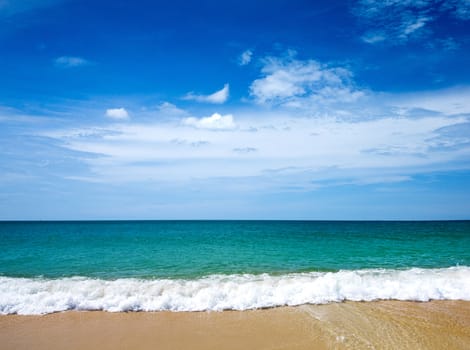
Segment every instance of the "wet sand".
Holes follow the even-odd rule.
[[[351,302],[322,305],[309,305],[250,311],[200,312],[195,313],[149,312],[126,313],[88,312],[68,312],[39,316],[20,316],[16,315],[0,316],[0,346],[1,350],[14,349],[101,349],[310,349],[470,349],[470,302],[456,301],[436,301],[424,303],[391,301],[375,302]]]

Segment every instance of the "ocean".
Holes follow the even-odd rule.
[[[319,304],[349,300],[366,301],[391,299],[417,301],[440,300],[470,300],[470,221],[422,221],[418,222],[376,221],[87,221],[68,221],[64,222],[0,222],[0,314],[42,314],[68,310],[145,311],[169,310],[174,311],[243,310],[290,305]]]

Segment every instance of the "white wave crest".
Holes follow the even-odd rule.
[[[169,310],[173,311],[236,310],[243,310],[287,305],[318,304],[348,300],[355,301],[367,301],[389,299],[417,301],[427,301],[433,299],[470,300],[470,266],[436,269],[380,270],[360,270],[352,271],[300,273],[275,276],[265,274],[259,275],[213,275],[195,280],[181,280],[162,279],[154,280],[128,279],[106,280],[77,277],[56,279],[0,277],[0,314],[41,314],[69,310],[103,310],[112,312],[127,311],[156,311]]]

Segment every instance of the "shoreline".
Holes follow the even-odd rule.
[[[470,300],[470,266],[427,269],[422,268],[392,269],[341,270],[336,272],[312,272],[271,275],[266,273],[257,275],[249,274],[226,275],[222,274],[207,275],[197,279],[156,279],[122,278],[109,280],[89,277],[35,278],[0,277],[0,311],[5,314],[39,315],[53,312],[71,310],[100,310],[113,312],[124,311],[201,311],[246,310],[289,305],[321,304],[348,300],[361,301],[384,300],[403,300],[418,301],[441,300]]]
[[[397,301],[348,302],[240,311],[202,312],[132,312],[70,311],[48,314],[40,316],[0,315],[0,343],[3,349],[101,349],[238,349],[362,349],[369,348],[392,349],[466,349],[470,343],[470,301],[436,301],[425,302]]]

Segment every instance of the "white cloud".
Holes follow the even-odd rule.
[[[89,61],[85,59],[80,57],[66,56],[62,56],[57,58],[56,58],[54,62],[55,62],[56,66],[64,68],[70,68],[88,65],[91,63]]]
[[[288,115],[272,118],[270,114],[259,115],[259,119],[254,121],[249,114],[244,116],[236,123],[240,125],[235,129],[232,117],[215,114],[213,116],[199,119],[194,118],[181,125],[169,123],[132,123],[107,125],[106,130],[68,130],[48,132],[46,136],[58,139],[68,149],[95,155],[81,158],[86,160],[93,178],[100,178],[104,181],[142,181],[150,179],[161,181],[189,180],[196,178],[243,177],[268,175],[270,179],[282,180],[286,175],[291,180],[299,175],[306,186],[313,181],[352,180],[359,182],[378,181],[382,178],[406,179],[414,174],[428,171],[451,162],[455,164],[470,157],[470,137],[460,133],[458,138],[453,138],[449,133],[460,129],[459,125],[469,122],[467,117],[428,116],[420,118],[410,117],[405,114],[388,116],[380,119],[357,121],[340,120],[335,116],[320,118],[300,118]],[[228,132],[212,132],[225,127]],[[290,169],[287,175],[282,169]],[[187,125],[195,127],[191,130]]]
[[[470,87],[459,87],[434,91],[420,92],[412,93],[389,97],[389,102],[396,106],[411,109],[421,109],[440,113],[445,115],[466,114],[470,114]]]
[[[183,97],[183,99],[188,100],[193,100],[199,102],[218,104],[222,104],[222,103],[226,102],[229,96],[229,84],[225,84],[223,88],[211,94],[207,95],[201,95],[195,94],[191,92],[187,94]]]
[[[381,42],[385,40],[386,40],[386,36],[381,32],[367,32],[361,37],[362,41],[367,42],[365,43],[373,44]]]
[[[118,119],[120,120],[129,118],[129,114],[125,108],[115,108],[111,109],[107,109],[105,115],[110,118],[114,119]]]
[[[250,87],[250,93],[254,98],[257,103],[266,104],[264,103],[296,107],[327,104],[333,102],[348,103],[356,100],[364,94],[353,86],[352,77],[352,72],[345,68],[339,67],[330,67],[313,60],[305,60],[305,61],[293,59],[292,54],[287,57],[279,58],[273,57],[269,57],[264,60],[264,65],[261,71],[263,76],[252,83]]]
[[[430,20],[430,18],[424,17],[421,17],[414,19],[410,22],[404,24],[402,32],[402,37],[406,37],[410,35],[420,29],[424,27],[426,23]]]
[[[317,114],[311,109],[266,108],[255,105],[235,110],[236,122],[231,114],[217,113],[197,118],[169,103],[164,103],[150,112],[133,108],[133,119],[123,123],[97,121],[97,125],[66,127],[60,130],[48,128],[41,135],[58,141],[53,144],[67,149],[83,170],[79,175],[82,180],[109,182],[165,181],[174,184],[178,181],[185,181],[192,186],[194,179],[244,178],[238,180],[253,184],[248,178],[258,177],[257,184],[269,182],[278,189],[293,183],[294,187],[322,186],[326,183],[365,183],[395,181],[404,181],[417,174],[470,168],[470,112],[469,87],[459,87],[454,89],[407,94],[370,94],[343,109],[334,104]],[[303,105],[312,98],[309,86],[297,85],[297,81],[305,82],[305,76],[322,76],[324,70],[331,68],[309,61],[297,61],[291,68],[292,59],[281,61],[280,68],[295,75],[293,91],[304,89],[305,95],[281,98],[286,103],[299,103]],[[333,69],[334,74],[323,79],[328,82],[342,82],[341,76],[349,74]],[[321,89],[337,90],[326,95],[336,94],[340,87],[331,84]],[[31,127],[32,132],[37,136],[43,127]],[[176,115],[166,119],[161,116],[176,110]],[[339,99],[347,99],[350,88],[346,88],[345,96]],[[309,78],[307,82],[318,82],[317,78]]]
[[[162,102],[157,108],[160,113],[165,115],[172,116],[183,116],[188,114],[186,111],[169,102]]]
[[[233,115],[220,115],[219,113],[215,113],[208,117],[198,118],[190,117],[183,120],[183,124],[195,127],[201,129],[223,130],[234,129],[236,126],[233,119]]]
[[[386,42],[392,45],[399,45],[404,44],[410,40],[414,40],[427,36],[432,32],[432,28],[429,24],[441,18],[452,17],[459,20],[466,20],[470,19],[470,1],[466,0],[449,0],[445,1],[427,0],[358,0],[352,10],[364,28],[365,33],[360,38],[365,42],[371,44],[382,42]],[[425,43],[429,43],[428,39]]]
[[[239,65],[243,66],[248,64],[251,62],[253,53],[252,50],[246,50],[239,56],[238,61]]]

